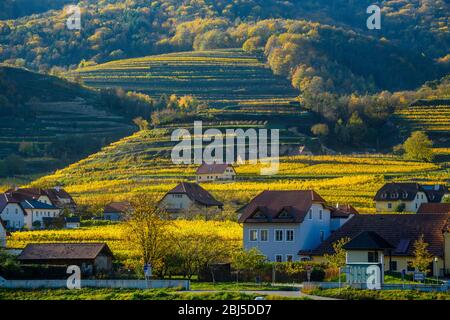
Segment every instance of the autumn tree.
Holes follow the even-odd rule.
[[[214,282],[214,271],[212,267],[213,264],[220,262],[227,258],[229,249],[221,237],[213,234],[194,234],[181,238],[175,239],[173,240],[177,249],[176,254],[181,271],[186,278],[191,279],[193,275],[198,274],[203,270],[208,269],[211,273]]]
[[[236,280],[239,281],[239,273],[242,271],[257,272],[261,270],[266,263],[266,259],[262,253],[256,248],[252,248],[248,250],[241,249],[234,252],[232,259],[232,264],[233,268],[237,270],[237,276]]]
[[[133,208],[133,210],[126,219],[125,228],[125,236],[131,247],[135,247],[143,263],[155,266],[161,264],[166,253],[169,249],[173,242],[171,235],[168,228],[172,223],[167,217],[166,212],[157,206],[158,200],[154,197],[143,194],[136,194],[130,202]]]
[[[149,126],[149,125],[148,121],[142,118],[143,117],[138,117],[134,119],[133,118],[133,122],[138,126],[140,130],[147,130]]]
[[[405,152],[405,156],[407,159],[423,161],[428,161],[428,162],[432,161],[434,156],[432,148],[433,143],[423,131],[417,131],[412,133],[410,137],[407,139],[403,145],[403,148]]]
[[[327,261],[328,265],[332,268],[337,269],[345,265],[346,263],[346,252],[344,248],[343,249],[344,245],[350,241],[350,238],[346,237],[345,237],[333,243],[332,247],[333,245],[334,254],[331,255],[327,254],[324,255],[324,259]]]
[[[433,256],[431,254],[428,250],[428,248],[429,244],[424,240],[424,235],[422,234],[419,238],[419,239],[415,241],[413,245],[414,251],[413,250],[414,258],[412,262],[412,265],[415,269],[420,271],[421,272],[426,273],[430,272],[429,267],[433,260]]]

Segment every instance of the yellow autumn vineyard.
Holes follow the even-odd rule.
[[[7,245],[12,248],[22,248],[29,243],[73,242],[106,242],[113,252],[116,258],[126,263],[132,263],[132,261],[138,259],[138,254],[126,239],[125,227],[122,223],[112,225],[89,227],[72,230],[67,229],[63,230],[45,230],[22,232],[14,232]],[[199,234],[206,235],[213,234],[218,237],[227,242],[229,246],[237,248],[241,246],[242,238],[242,228],[238,223],[230,221],[202,221],[198,220],[190,221],[175,221],[173,225],[168,226],[168,232],[170,232],[176,237],[182,238]]]

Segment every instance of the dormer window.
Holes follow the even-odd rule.
[[[281,218],[291,218],[291,215],[285,210],[283,210],[279,215],[278,217]]]
[[[402,196],[404,200],[405,199],[408,197],[408,193],[407,192],[403,192]]]
[[[387,193],[382,193],[381,196],[382,199],[386,199],[387,197]]]
[[[396,192],[394,193],[392,193],[392,197],[393,199],[397,199],[399,196],[400,195]]]
[[[263,214],[259,211],[255,213],[253,217],[256,218],[265,218],[265,215]]]

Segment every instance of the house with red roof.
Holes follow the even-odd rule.
[[[333,232],[342,226],[358,212],[353,207],[341,205],[341,208],[332,207],[316,192],[312,190],[291,190],[287,191],[263,191],[238,211],[239,217],[238,221],[243,224],[244,249],[256,248],[264,254],[269,261],[280,262],[300,260],[304,257],[298,256],[299,251],[313,249],[328,238]]]
[[[204,163],[196,170],[196,179],[197,183],[203,182],[220,181],[234,181],[236,178],[236,172],[231,164],[222,164],[216,163],[210,164]]]

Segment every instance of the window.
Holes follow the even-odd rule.
[[[421,198],[422,199],[424,199],[424,195],[422,193]]]
[[[275,255],[275,262],[283,262],[283,258],[282,255]]]
[[[18,209],[16,207],[15,212],[17,215],[18,213]]]
[[[292,262],[293,260],[293,255],[286,255],[286,261],[288,262]]]
[[[378,252],[376,251],[372,252],[368,252],[368,262],[379,262],[378,257]]]
[[[392,207],[392,203],[388,203],[387,205],[388,209],[391,209]]]
[[[260,233],[260,241],[268,241],[268,230],[261,230]]]
[[[275,230],[275,241],[283,241],[283,230]]]
[[[323,242],[324,240],[324,232],[322,229],[320,232],[320,241]]]
[[[253,242],[257,241],[258,239],[258,230],[250,230],[250,241]]]
[[[410,272],[414,272],[415,270],[415,269],[412,265],[412,261],[408,261],[407,264],[407,271]]]
[[[390,264],[390,271],[397,271],[397,261],[391,261]]]
[[[294,230],[286,230],[286,241],[294,241]]]
[[[309,212],[309,219],[312,219],[312,209],[310,209]]]
[[[416,202],[415,207],[417,210],[418,208],[418,204]]]
[[[323,217],[323,213],[322,210],[319,210],[319,218],[321,221]]]

